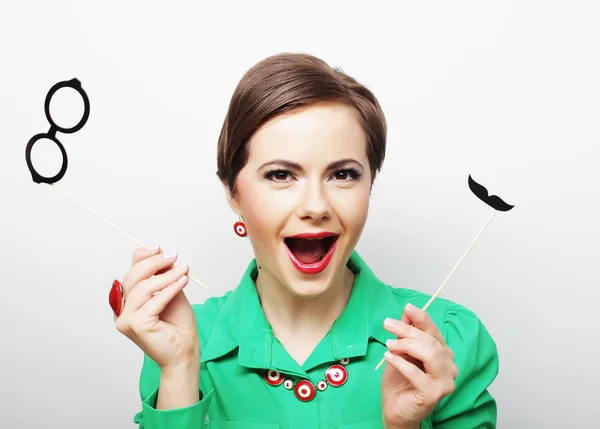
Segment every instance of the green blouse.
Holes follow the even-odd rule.
[[[356,275],[352,293],[345,309],[303,365],[297,363],[274,336],[262,310],[254,282],[257,275],[256,260],[251,262],[237,288],[220,297],[209,298],[205,304],[193,304],[201,346],[200,401],[188,407],[166,410],[155,410],[161,369],[145,354],[139,384],[142,408],[133,418],[139,429],[190,429],[195,428],[230,429],[305,429],[310,428],[333,429],[383,429],[380,384],[383,368],[374,370],[386,350],[386,340],[394,336],[382,327],[385,317],[400,318],[406,302],[422,308],[431,296],[410,289],[394,288],[381,282],[358,254],[354,251],[347,265]],[[454,352],[459,372],[454,392],[442,400],[435,409],[421,424],[422,429],[470,429],[495,428],[497,415],[496,401],[487,390],[498,373],[498,357],[495,342],[477,316],[466,308],[446,299],[436,298],[427,311]],[[329,366],[343,362],[347,373],[347,381],[341,386],[328,385],[324,390],[317,390],[312,401],[302,401],[297,398],[293,387],[298,381],[308,380],[315,386],[324,379]],[[274,386],[266,382],[265,373],[271,369],[273,378],[278,374],[291,381]]]

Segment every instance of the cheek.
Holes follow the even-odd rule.
[[[369,197],[367,196],[366,198],[362,198],[356,199],[353,203],[351,208],[346,212],[347,214],[345,218],[346,219],[347,227],[350,228],[356,232],[362,231],[367,219],[368,210],[369,206]]]
[[[344,192],[340,192],[335,198],[332,205],[335,211],[344,227],[348,232],[358,230],[362,230],[366,221],[369,207],[370,197],[368,188],[363,189],[359,188],[350,193]]]
[[[281,228],[290,212],[290,208],[286,204],[286,200],[281,198],[277,198],[277,194],[262,187],[256,184],[245,184],[240,180],[239,192],[240,190],[240,206],[245,224],[247,225],[248,230],[256,244],[272,241],[277,235],[278,230]]]

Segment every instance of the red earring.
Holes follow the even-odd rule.
[[[247,236],[247,233],[245,224],[240,220],[241,221],[237,221],[234,225],[234,230],[237,235],[241,237],[243,237]]]

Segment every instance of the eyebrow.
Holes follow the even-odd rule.
[[[258,170],[259,170],[271,165],[279,165],[289,169],[298,170],[302,170],[302,166],[294,162],[289,161],[281,159],[270,161],[261,165]],[[365,170],[363,166],[360,162],[350,158],[345,158],[331,163],[327,166],[327,170],[331,170],[338,169],[353,163],[358,165],[361,169]]]

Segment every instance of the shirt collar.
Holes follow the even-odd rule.
[[[294,371],[294,364],[298,372],[303,371],[290,357],[287,362],[280,362],[284,357],[274,352],[273,342],[277,342],[262,309],[254,282],[258,273],[256,260],[252,259],[237,288],[225,297],[213,330],[207,342],[202,348],[202,361],[207,362],[221,357],[238,348],[238,361],[240,365],[251,368],[274,369],[273,361],[274,357],[283,366]],[[372,338],[383,344],[394,336],[383,328],[383,322],[386,317],[400,318],[402,310],[389,286],[380,281],[357,252],[353,251],[347,265],[355,274],[355,282],[348,302],[343,312],[333,325],[329,333],[332,341],[334,360],[366,355],[368,341]]]

